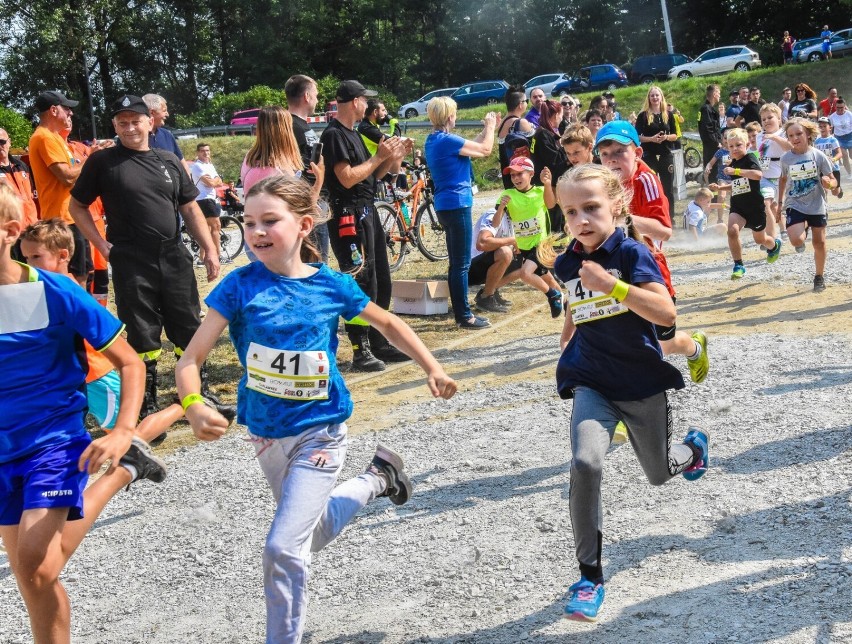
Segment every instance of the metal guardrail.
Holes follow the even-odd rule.
[[[255,135],[256,126],[240,125],[241,126],[224,125],[220,126],[209,126],[194,128],[176,129],[170,130],[176,138],[198,138],[212,136],[237,135]],[[428,121],[412,121],[400,120],[399,124],[404,135],[409,129],[433,129],[432,123]],[[481,121],[474,121],[460,121],[456,123],[456,128],[478,128],[482,126]],[[313,123],[309,126],[314,130],[323,131],[328,123]]]

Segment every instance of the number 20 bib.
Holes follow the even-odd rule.
[[[252,342],[249,346],[246,358],[247,378],[247,388],[274,397],[295,400],[323,400],[328,399],[329,372],[330,368],[328,356],[325,351],[285,351],[268,347]]]
[[[572,320],[575,325],[603,319],[626,313],[629,309],[608,294],[586,290],[582,284],[580,278],[575,278],[566,284]]]

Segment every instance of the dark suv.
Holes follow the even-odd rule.
[[[667,74],[670,69],[674,67],[691,61],[691,58],[683,54],[676,53],[672,54],[667,53],[661,54],[641,56],[636,59],[630,67],[628,71],[628,78],[631,83],[643,83],[648,84],[652,83],[656,80],[668,80]]]
[[[627,75],[621,68],[612,64],[602,64],[582,68],[568,79],[560,82],[553,87],[551,96],[558,97],[579,92],[595,91],[607,89],[613,90],[627,85]]]

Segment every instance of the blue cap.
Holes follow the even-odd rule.
[[[637,147],[641,146],[638,134],[634,126],[627,121],[621,120],[616,120],[607,123],[600,129],[597,135],[595,144],[596,148],[602,141],[612,140],[625,145],[632,143]]]

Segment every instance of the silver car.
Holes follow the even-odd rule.
[[[457,87],[434,90],[428,93],[417,100],[406,104],[400,107],[398,111],[399,117],[409,119],[426,114],[426,106],[431,99],[436,97],[452,95],[458,88]]]
[[[672,68],[668,73],[668,78],[686,78],[697,76],[719,74],[734,71],[746,72],[762,65],[758,53],[743,45],[716,48],[706,51],[692,61]]]
[[[834,33],[831,40],[832,57],[843,57],[852,53],[852,29],[847,28]],[[822,40],[816,38],[817,42],[801,49],[796,54],[796,62],[812,62],[823,60],[825,56],[822,51]]]
[[[539,75],[527,81],[523,86],[527,99],[529,99],[532,91],[536,88],[541,88],[545,95],[549,97],[554,86],[562,81],[570,79],[570,74],[559,72],[554,73]]]

